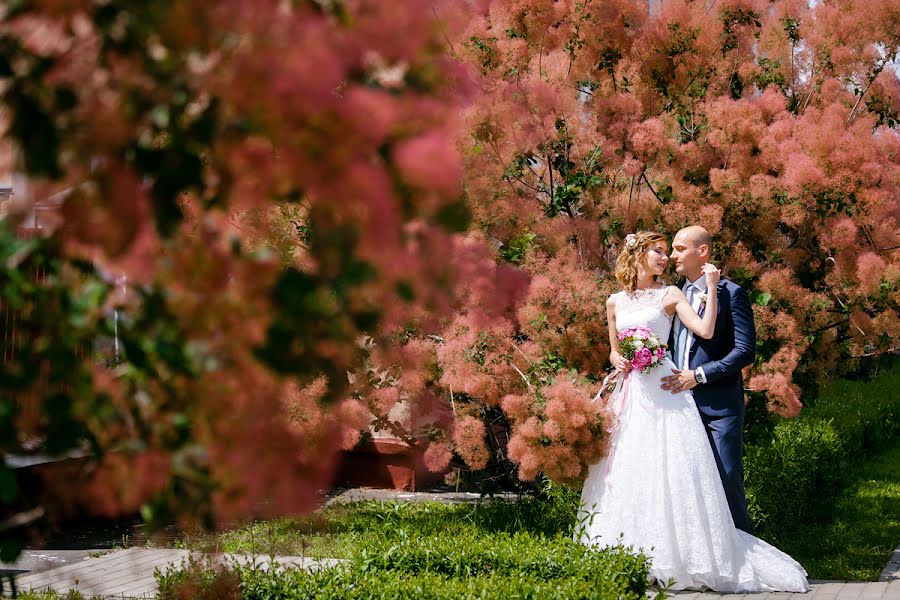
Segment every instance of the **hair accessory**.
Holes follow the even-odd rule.
[[[625,239],[625,243],[628,248],[634,248],[637,244],[637,239],[635,234],[628,234]]]

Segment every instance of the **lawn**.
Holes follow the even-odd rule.
[[[835,504],[831,519],[824,523],[815,523],[800,527],[790,536],[786,536],[782,548],[803,564],[813,579],[877,580],[894,549],[900,541],[900,437],[896,437],[887,448],[858,465],[854,473],[856,479],[841,492]]]
[[[488,500],[475,504],[459,504],[388,502],[359,502],[332,505],[304,519],[279,519],[254,523],[215,535],[186,536],[178,545],[186,548],[216,552],[285,555],[302,555],[317,558],[350,558],[357,549],[415,536],[426,538],[437,536],[456,537],[462,539],[480,539],[497,535],[518,533],[544,539],[570,536],[573,529],[578,498],[575,492],[553,485],[551,494],[547,498],[525,497],[520,501]]]
[[[501,500],[469,504],[365,502],[331,506],[310,517],[298,521],[278,520],[254,524],[216,536],[187,537],[182,544],[188,548],[240,553],[299,555],[346,559],[342,566],[313,573],[293,570],[275,575],[237,568],[242,598],[407,598],[440,600],[463,597],[505,599],[512,598],[582,598],[638,600],[646,595],[648,560],[628,548],[592,550],[571,540],[577,496],[573,491],[551,486],[544,498],[526,497],[517,502]],[[199,566],[159,575],[161,598],[177,598],[184,587],[209,590],[212,599],[212,591],[228,585],[227,574],[217,575]]]

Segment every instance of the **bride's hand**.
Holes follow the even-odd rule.
[[[630,370],[631,366],[629,362],[618,352],[616,350],[612,350],[609,357],[610,362],[614,368],[621,372],[625,372]]]
[[[710,263],[705,263],[702,268],[702,271],[705,276],[708,290],[715,289],[720,279],[721,274],[718,268],[714,265]]]

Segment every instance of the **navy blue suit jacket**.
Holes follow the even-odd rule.
[[[730,280],[722,278],[717,286],[718,312],[713,338],[705,339],[695,336],[689,354],[689,365],[691,369],[702,367],[708,383],[698,385],[692,390],[696,405],[700,411],[709,417],[744,414],[744,388],[741,369],[755,361],[756,335],[752,310],[746,291]]]

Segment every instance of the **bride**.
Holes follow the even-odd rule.
[[[661,379],[675,366],[665,354],[656,365],[621,373],[608,405],[614,425],[608,456],[590,468],[582,491],[576,540],[597,547],[625,544],[639,549],[651,558],[651,576],[662,583],[674,582],[671,589],[710,589],[722,592],[809,591],[806,572],[798,562],[769,544],[735,527],[708,438],[690,391],[674,394],[661,390]],[[716,294],[710,294],[701,318],[678,287],[661,285],[657,280],[669,261],[666,238],[659,233],[641,232],[629,236],[617,263],[616,275],[624,290],[612,295],[606,303],[612,350],[620,351],[619,333],[635,327],[645,327],[663,343],[668,340],[675,314],[697,337],[712,337],[718,308]],[[709,263],[702,268],[709,289],[715,290],[721,274]]]

